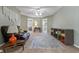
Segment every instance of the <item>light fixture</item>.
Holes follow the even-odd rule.
[[[18,29],[16,25],[10,25],[8,29],[7,33],[11,34],[11,37],[9,39],[10,44],[13,45],[15,44],[17,39],[14,34],[14,33],[18,33]]]
[[[38,24],[36,20],[35,23],[35,27],[38,27]]]
[[[42,14],[40,8],[36,9],[35,10],[35,15],[37,16],[41,16]]]

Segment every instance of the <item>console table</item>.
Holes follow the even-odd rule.
[[[52,35],[60,41],[66,45],[73,45],[74,43],[74,30],[72,29],[61,29],[55,28],[51,28],[51,35]]]
[[[41,32],[41,28],[39,27],[35,27],[34,30],[34,32]]]

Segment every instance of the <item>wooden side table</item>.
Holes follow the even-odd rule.
[[[25,42],[25,40],[17,40],[16,44],[14,45],[10,45],[10,43],[9,42],[4,44],[4,45],[0,47],[3,49],[4,53],[6,53],[8,49],[9,50],[15,48],[19,46],[21,46],[23,49],[21,50],[24,50],[24,46]]]

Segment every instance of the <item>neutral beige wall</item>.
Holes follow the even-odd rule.
[[[33,20],[33,25],[34,27],[34,23],[36,20],[38,24],[39,25],[37,26],[42,28],[42,19],[40,18],[32,18]]]
[[[47,30],[49,34],[50,34],[52,26],[52,20],[53,20],[52,16],[45,17],[47,18]]]
[[[27,17],[22,15],[21,16],[21,22],[20,29],[25,30],[27,30]]]
[[[17,10],[15,6],[6,6],[15,13],[17,14],[17,19],[16,17],[17,21],[16,19],[16,25],[20,26],[21,20],[21,15],[19,10]],[[16,15],[12,16],[15,18]]]
[[[20,11],[15,8],[17,7],[13,6],[7,6],[8,8],[17,13],[20,14]]]
[[[2,6],[0,6],[0,26],[6,26],[10,25],[10,22],[8,16],[6,16],[3,14],[2,13]],[[18,15],[17,18],[16,23],[15,21],[16,25],[20,26],[20,14],[18,10],[14,7],[8,7],[8,8]],[[17,15],[13,15],[12,17],[13,17]],[[14,17],[13,21],[15,19]],[[10,13],[10,15],[11,15],[11,14]]]
[[[29,18],[33,19],[33,24],[34,26],[34,21],[37,21],[38,22],[38,26],[42,28],[42,19],[40,18],[33,18],[22,15],[21,18],[21,29],[26,30],[27,30],[27,19]]]
[[[63,7],[58,13],[54,15],[52,19],[53,19],[52,22],[52,27],[57,28],[69,29],[73,29],[74,27],[73,28],[74,23],[74,20],[75,16],[74,18],[75,14],[75,10],[73,8],[75,7]],[[73,11],[74,11],[74,12],[73,13]]]
[[[5,26],[9,25],[9,21],[7,16],[6,18],[2,13],[2,7],[0,5],[0,27],[5,25]]]
[[[2,7],[0,7],[0,15],[2,12]]]

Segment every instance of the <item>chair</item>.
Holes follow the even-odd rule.
[[[3,40],[5,43],[9,41],[9,34],[7,34],[8,26],[1,26],[1,31],[3,38]]]

